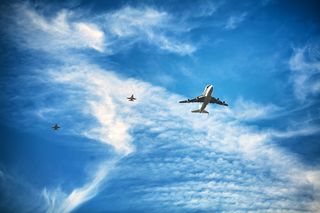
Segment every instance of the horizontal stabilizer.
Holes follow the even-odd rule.
[[[209,112],[205,110],[202,110],[204,111],[200,112],[200,109],[196,109],[198,110],[194,110],[190,111],[193,113],[207,113],[208,115]]]

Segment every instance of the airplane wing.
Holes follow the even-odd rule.
[[[211,97],[210,103],[214,103],[219,105],[228,106],[228,104],[224,101],[222,101],[218,98]]]
[[[199,102],[199,103],[204,101],[205,96],[204,98],[204,96],[199,96],[193,99],[189,99],[181,101],[178,102],[180,103],[192,103]]]

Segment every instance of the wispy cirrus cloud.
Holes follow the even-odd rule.
[[[35,49],[39,49],[49,51],[66,50],[72,48],[79,49],[90,48],[102,53],[111,54],[127,49],[138,42],[155,46],[161,50],[182,55],[188,55],[193,53],[197,49],[194,44],[182,41],[180,34],[190,30],[186,23],[180,23],[180,27],[175,25],[175,18],[164,11],[159,11],[150,7],[136,8],[128,6],[123,8],[96,16],[91,17],[88,21],[83,21],[88,19],[78,14],[76,15],[70,10],[63,9],[57,12],[55,16],[49,18],[31,6],[26,4],[20,4],[15,6],[15,11],[20,17],[14,20],[15,25],[11,28],[13,37],[17,39],[19,43]],[[46,43],[49,39],[52,42]]]
[[[244,13],[237,15],[233,15],[229,17],[224,27],[225,29],[230,30],[236,29],[245,19],[247,15],[247,14],[245,11]]]
[[[230,118],[237,120],[247,121],[254,120],[262,119],[270,117],[277,112],[281,111],[280,107],[273,104],[267,104],[265,105],[259,104],[249,100],[245,100],[241,97],[234,102],[234,105],[238,106],[234,109],[230,110],[229,108],[221,109],[223,111],[228,114]]]
[[[183,55],[187,55],[192,53],[197,49],[194,45],[182,42],[181,42],[174,36],[168,36],[167,33],[174,34],[180,34],[181,30],[185,31],[185,28],[181,28],[181,26],[176,26],[174,23],[174,19],[171,15],[164,11],[159,11],[152,8],[147,7],[143,8],[135,8],[127,6],[121,9],[104,15],[104,19],[106,23],[106,27],[111,35],[115,37],[115,41],[119,39],[128,39],[135,40],[138,42],[144,42],[146,41],[151,44],[154,45],[163,50]]]
[[[99,191],[107,177],[108,173],[112,168],[114,166],[114,162],[103,162],[99,167],[93,174],[94,174],[91,180],[81,187],[73,189],[69,194],[64,191],[59,187],[55,189],[51,190],[46,188],[43,189],[41,194],[45,200],[46,204],[46,212],[51,213],[58,213],[71,212],[85,202],[91,199],[99,193]]]
[[[320,49],[318,45],[314,44],[310,44],[302,48],[295,48],[291,57],[289,61],[289,66],[292,71],[292,79],[295,96],[301,101],[305,101],[308,96],[313,95],[319,94],[320,90],[320,83],[319,79],[320,71]]]
[[[2,169],[3,165],[0,163],[0,188],[1,192],[0,197],[0,210],[3,212],[22,212],[20,211],[29,212],[42,212],[46,211],[46,206],[42,204],[45,202],[43,197],[33,185],[22,177],[17,174],[16,173],[6,169]],[[17,196],[14,192],[19,192]],[[9,205],[14,202],[14,205]]]
[[[60,10],[54,17],[50,18],[45,17],[45,16],[31,7],[24,4],[16,5],[16,12],[19,17],[15,22],[15,24],[13,31],[13,37],[19,40],[20,44],[24,44],[29,48],[39,49],[47,51],[60,50],[64,50],[72,48],[78,49],[91,48],[100,52],[105,52],[105,37],[104,33],[96,24],[72,20],[73,12],[66,10]]]

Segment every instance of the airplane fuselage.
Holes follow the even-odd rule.
[[[205,98],[202,105],[201,104],[200,113],[204,113],[203,112],[208,104],[210,103],[211,97],[213,91],[213,87],[212,85],[208,85],[205,89],[203,93],[203,95]]]
[[[200,107],[200,109],[196,109],[191,111],[193,113],[206,113],[208,114],[209,112],[205,110],[206,106],[210,103],[226,106],[228,106],[228,104],[224,101],[220,101],[220,99],[212,96],[214,91],[214,89],[213,85],[207,85],[201,95],[196,97],[196,98],[179,101],[179,103],[202,103]]]

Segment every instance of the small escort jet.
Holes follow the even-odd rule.
[[[203,103],[200,108],[201,109],[193,110],[190,112],[197,113],[209,113],[209,112],[205,110],[206,106],[210,103],[218,104],[224,106],[228,106],[228,104],[224,101],[222,101],[218,98],[212,97],[213,89],[214,91],[213,85],[207,85],[201,95],[193,99],[189,99],[182,101],[178,102],[181,103]]]
[[[52,126],[52,129],[56,131],[57,130],[61,127],[57,124],[56,124]]]
[[[129,97],[127,97],[128,101],[132,101],[136,100],[136,99],[133,94]]]

